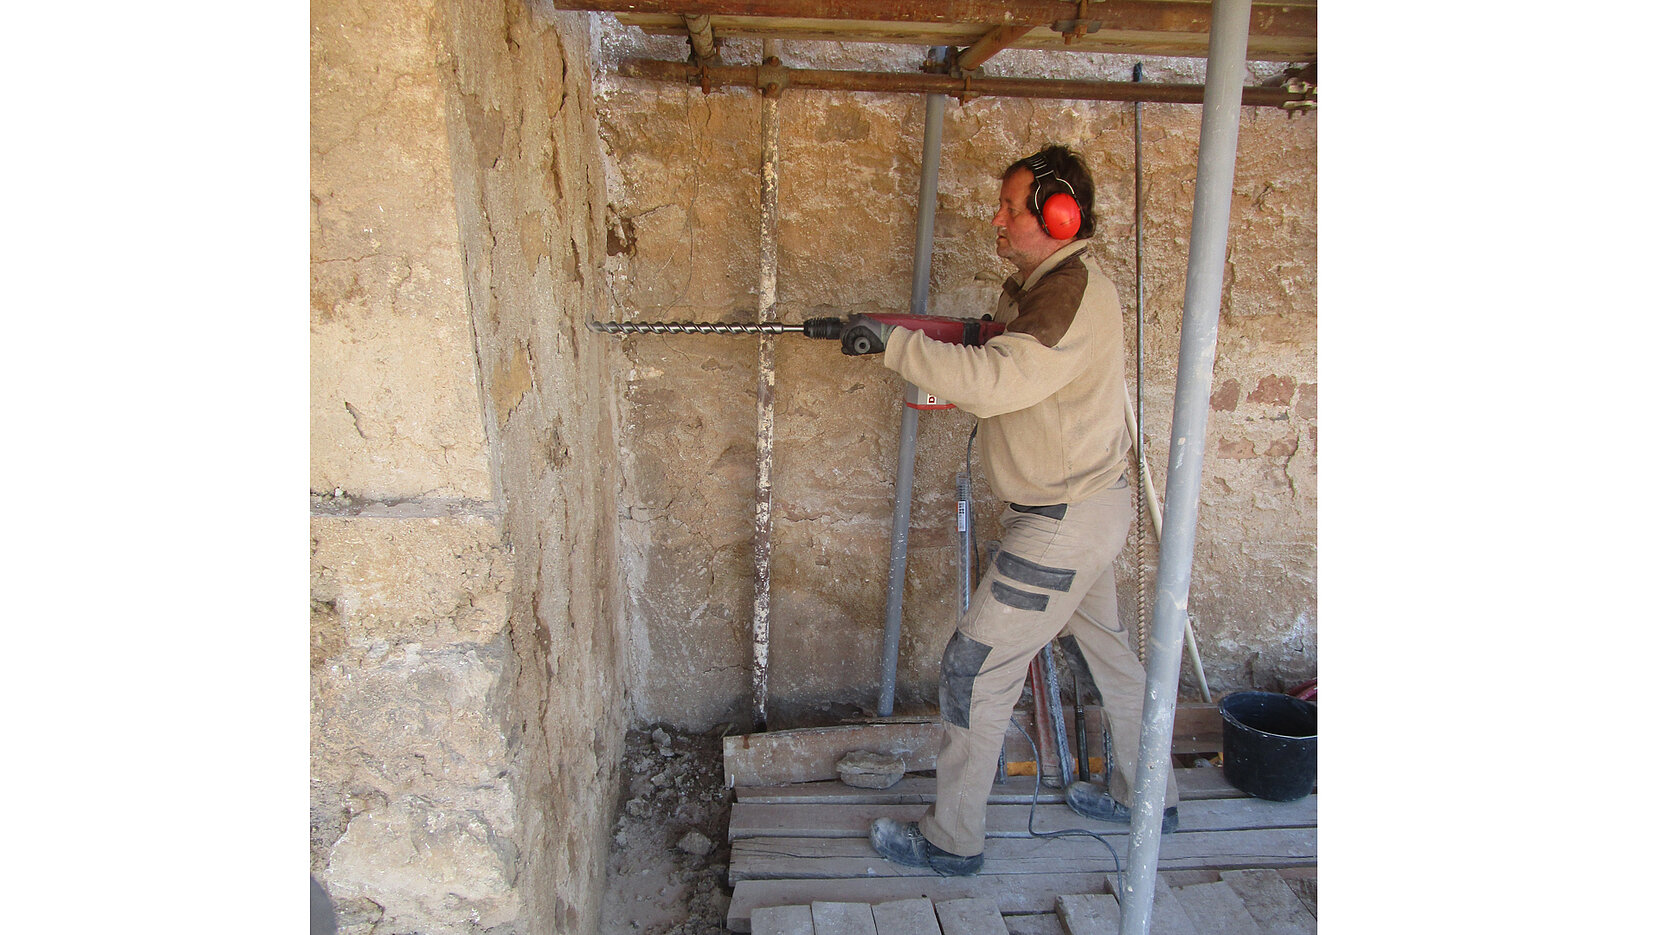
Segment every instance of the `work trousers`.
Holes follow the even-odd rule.
[[[937,763],[936,802],[919,822],[924,836],[936,846],[958,856],[983,853],[987,803],[1011,715],[1034,656],[1057,635],[1074,636],[1101,696],[1115,757],[1108,792],[1120,804],[1130,805],[1140,735],[1145,674],[1117,612],[1113,564],[1135,516],[1130,489],[1124,478],[1117,484],[1077,503],[1047,507],[1007,506],[1001,517],[1003,535],[1000,548],[942,656],[940,699],[944,737]],[[1165,805],[1177,805],[1176,785],[1168,778]]]

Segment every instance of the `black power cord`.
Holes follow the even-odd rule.
[[[1034,789],[1030,804],[1028,823],[1028,833],[1031,837],[1045,839],[1073,836],[1088,836],[1094,838],[1108,849],[1114,861],[1117,886],[1116,893],[1124,893],[1123,871],[1117,852],[1109,840],[1101,833],[1082,828],[1076,828],[1045,832],[1037,832],[1034,827],[1037,803],[1041,786],[1042,770],[1037,749],[1032,737],[1028,734],[1017,719],[1012,716],[1011,722],[1028,742],[1034,754]]]

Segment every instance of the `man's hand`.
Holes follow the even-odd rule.
[[[885,350],[887,341],[896,326],[883,323],[865,315],[858,314],[850,317],[842,333],[841,340],[842,352],[846,355],[861,355],[881,353]]]

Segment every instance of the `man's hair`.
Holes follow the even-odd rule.
[[[1036,180],[1035,185],[1042,196],[1047,197],[1058,192],[1067,193],[1069,185],[1080,209],[1081,223],[1075,239],[1087,239],[1094,235],[1094,183],[1089,169],[1082,158],[1065,146],[1049,145],[1033,155],[1012,163],[1001,176],[1001,181],[1008,180],[1018,169],[1030,169],[1029,160],[1041,158],[1054,174],[1056,179],[1048,178]],[[1033,211],[1033,188],[1026,205],[1029,211]],[[1068,183],[1063,185],[1055,179]]]

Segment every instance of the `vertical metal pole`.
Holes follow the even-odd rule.
[[[933,238],[945,96],[940,94],[926,95],[924,135],[916,234],[910,310],[912,314],[926,314],[929,291]],[[931,49],[931,60],[942,60],[947,52],[944,48]]]
[[[975,584],[973,573],[973,565],[975,545],[973,539],[973,503],[970,474],[960,471],[956,476],[957,526],[959,534],[960,582],[960,614],[967,612]]]
[[[757,491],[754,540],[755,590],[753,609],[753,716],[757,730],[766,729],[770,616],[772,469],[775,421],[774,410],[776,334],[764,333],[760,337],[758,368]],[[762,119],[760,274],[758,290],[758,320],[764,322],[775,321],[777,315],[779,110],[778,97],[764,97]],[[764,40],[764,58],[777,56],[775,40]]]
[[[885,717],[893,714],[901,625],[901,612],[911,508],[918,414],[911,406],[904,405],[892,527],[884,636],[882,686],[877,715]],[[925,314],[927,309],[941,138],[945,95],[932,94],[926,96],[922,167],[915,239],[911,302],[912,314]],[[944,61],[949,50],[943,47],[931,48],[931,61]]]
[[[1143,223],[1144,195],[1142,153],[1142,101],[1134,102],[1134,202],[1136,313],[1136,426],[1133,433],[1140,470],[1146,475],[1145,445],[1142,430],[1144,423],[1143,395],[1144,385],[1144,326]],[[1137,515],[1137,567],[1138,603],[1137,651],[1140,659],[1146,666],[1149,622],[1147,594],[1148,572],[1146,557],[1146,513],[1151,509],[1139,485],[1139,500],[1145,500]],[[1143,80],[1143,64],[1139,62],[1133,66],[1132,81],[1139,83]]]
[[[1121,935],[1147,935],[1151,926],[1166,784],[1171,770],[1171,741],[1193,557],[1212,372],[1215,356],[1244,76],[1250,0],[1214,0],[1203,108],[1198,167],[1167,478],[1165,512],[1132,812],[1129,867],[1121,900]]]

